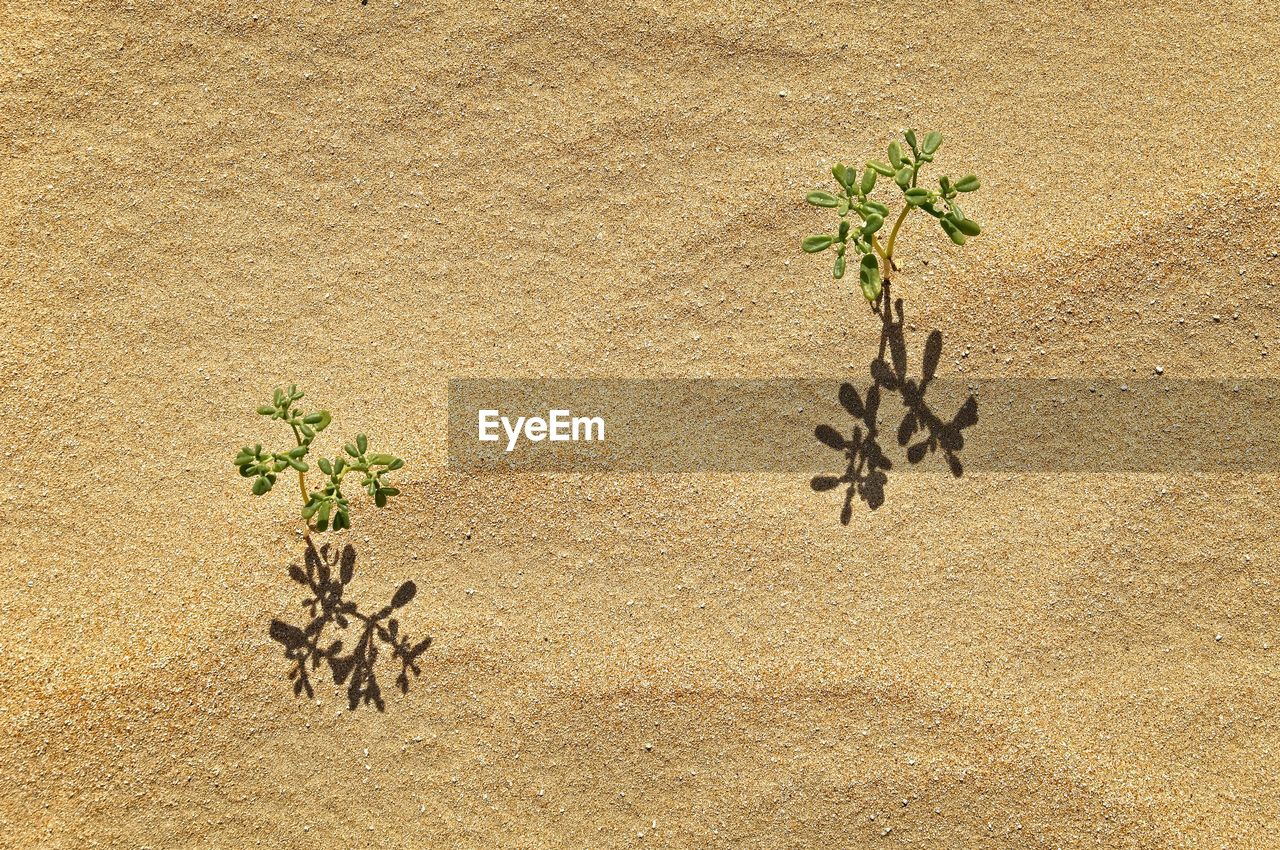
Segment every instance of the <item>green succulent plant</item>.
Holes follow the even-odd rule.
[[[388,484],[383,476],[404,466],[403,459],[390,454],[370,452],[368,438],[362,433],[332,458],[321,457],[315,462],[325,478],[321,488],[309,491],[306,476],[311,467],[306,458],[317,435],[331,424],[332,418],[327,409],[307,413],[297,404],[305,395],[292,384],[287,390],[276,388],[272,403],[257,408],[257,414],[288,424],[295,438],[296,447],[276,452],[264,450],[263,445],[244,446],[233,459],[241,476],[253,479],[252,492],[259,497],[272,490],[280,474],[289,470],[297,472],[302,503],[301,517],[319,531],[348,529],[351,525],[348,500],[341,490],[346,476],[356,473],[360,476],[360,485],[374,500],[378,507],[385,507],[389,499],[400,494],[400,490]]]
[[[939,177],[936,189],[918,185],[923,164],[932,162],[943,140],[942,134],[936,131],[929,133],[920,141],[913,129],[903,133],[907,149],[897,140],[891,141],[887,149],[888,162],[873,160],[866,162],[860,175],[856,167],[837,163],[831,171],[839,187],[838,194],[820,190],[807,193],[806,202],[817,207],[835,209],[839,217],[835,232],[808,236],[801,243],[806,253],[819,253],[834,249],[833,277],[844,278],[848,255],[858,259],[860,291],[872,303],[880,296],[882,285],[898,267],[894,261],[894,250],[900,229],[912,210],[918,209],[934,218],[951,241],[963,246],[967,238],[979,235],[981,227],[966,215],[957,201],[959,194],[977,191],[981,183],[972,173],[957,179],[944,175]],[[889,205],[870,197],[881,177],[888,178],[902,194],[902,205],[884,243],[879,240],[891,212]]]

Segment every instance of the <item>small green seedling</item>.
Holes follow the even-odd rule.
[[[888,163],[874,160],[867,162],[860,176],[856,168],[837,163],[831,173],[841,188],[838,194],[820,190],[808,193],[805,200],[813,206],[836,209],[839,217],[836,233],[809,235],[801,245],[806,253],[818,253],[835,248],[833,275],[836,279],[844,278],[847,253],[859,258],[860,289],[870,303],[880,296],[882,285],[898,267],[894,261],[894,250],[898,233],[911,210],[917,208],[938,220],[943,231],[956,245],[963,245],[968,237],[977,236],[981,231],[978,224],[967,217],[957,202],[958,194],[977,191],[980,186],[979,178],[970,174],[955,180],[945,175],[939,178],[937,190],[918,185],[919,173],[924,164],[932,161],[942,142],[942,133],[929,132],[920,142],[912,129],[904,132],[909,154],[896,139],[888,145]],[[880,176],[890,177],[903,196],[903,206],[882,246],[879,235],[891,211],[887,205],[870,197]],[[855,213],[861,222],[857,227],[849,213]]]
[[[252,493],[259,496],[271,491],[280,472],[291,469],[297,472],[302,503],[301,516],[319,531],[325,531],[331,526],[334,531],[350,528],[349,504],[341,489],[345,477],[353,472],[361,474],[361,485],[374,499],[378,507],[385,507],[389,498],[400,494],[400,490],[385,483],[383,476],[404,466],[404,460],[389,454],[369,452],[367,435],[360,434],[333,458],[320,457],[316,464],[325,477],[323,487],[309,491],[305,477],[311,467],[305,459],[316,436],[331,424],[331,414],[324,410],[307,413],[295,404],[305,395],[292,384],[287,391],[277,387],[271,404],[258,407],[257,414],[289,424],[295,438],[296,447],[280,452],[266,452],[261,444],[243,447],[233,460],[242,477],[253,478]]]

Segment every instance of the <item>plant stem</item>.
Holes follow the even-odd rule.
[[[310,500],[305,481],[305,473],[298,470],[299,485],[304,508]],[[301,434],[296,426],[291,423],[289,423],[294,433],[298,447],[303,445]]]
[[[888,262],[884,250],[879,243],[877,237],[873,234],[871,241],[871,245],[875,253],[879,255],[886,263]]]
[[[893,251],[898,233],[904,221],[911,209],[911,205],[907,204],[900,213],[892,229],[887,243],[885,249],[884,258],[889,268],[887,271],[896,271],[897,267],[893,260]]]
[[[911,204],[905,204],[892,228],[884,250],[880,252],[886,266],[883,277],[888,278],[891,272],[895,272],[899,269],[893,261],[893,251],[898,233],[911,209]],[[917,185],[918,175],[922,163],[917,160],[913,165],[910,185],[913,189]]]

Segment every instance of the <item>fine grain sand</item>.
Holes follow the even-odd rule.
[[[947,133],[940,163],[985,182],[969,210],[987,230],[962,251],[917,225],[901,241],[914,347],[935,327],[946,334],[943,374],[1054,376],[1278,376],[1280,14],[1272,3],[744,3],[102,2],[0,0],[0,433],[6,465],[0,496],[0,838],[5,847],[752,848],[853,847],[1271,848],[1280,825],[1280,606],[1277,475],[913,475],[894,478],[884,507],[839,525],[837,501],[786,475],[462,476],[445,468],[445,382],[453,376],[834,376],[867,362],[877,328],[856,294],[797,245],[823,218],[799,201],[836,158],[865,159],[906,124]],[[301,534],[287,490],[255,501],[229,462],[237,446],[273,436],[252,408],[290,380],[337,414],[340,435],[365,430],[406,459],[404,494],[387,512],[356,505],[354,597],[382,601],[408,577],[420,587],[403,625],[436,640],[408,696],[388,690],[387,712],[351,711],[331,683],[295,700],[268,621],[297,615]]]

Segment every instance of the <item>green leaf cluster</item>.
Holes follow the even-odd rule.
[[[303,446],[288,451],[273,453],[264,451],[262,444],[257,444],[252,447],[244,446],[236,456],[234,462],[239,468],[240,476],[253,478],[252,491],[254,495],[263,495],[272,489],[280,472],[291,467],[304,473],[309,467],[303,458],[307,452]]]
[[[360,484],[380,508],[386,506],[389,498],[400,494],[400,490],[388,484],[384,476],[405,466],[402,459],[391,454],[370,452],[368,437],[362,433],[344,447],[344,452],[331,458],[321,457],[315,462],[326,479],[320,488],[312,490],[306,486],[306,473],[312,469],[306,458],[317,435],[331,424],[332,418],[326,409],[308,413],[296,403],[305,396],[294,384],[287,389],[277,388],[274,392],[272,403],[256,408],[259,414],[270,419],[282,421],[290,427],[295,439],[295,447],[277,452],[264,450],[263,445],[244,446],[233,460],[242,477],[253,478],[252,491],[254,495],[263,495],[273,488],[280,473],[290,469],[297,471],[302,502],[301,516],[320,531],[351,528],[348,498],[341,491],[346,475],[357,473],[361,476]]]
[[[322,487],[309,493],[309,498],[302,510],[302,516],[309,521],[313,519],[318,530],[325,531],[331,523],[334,531],[350,527],[349,504],[341,489],[345,476],[354,472],[362,475],[360,484],[380,508],[386,506],[389,498],[400,494],[400,490],[385,482],[384,475],[404,467],[404,460],[389,454],[369,452],[369,443],[366,434],[358,434],[354,443],[344,445],[344,454],[338,454],[331,458],[320,458],[316,464],[327,479]]]
[[[838,163],[831,170],[839,189],[835,193],[819,190],[808,193],[805,200],[815,207],[835,209],[838,217],[834,232],[807,236],[802,243],[802,249],[809,254],[834,249],[833,277],[844,278],[849,252],[858,258],[860,289],[868,301],[876,301],[882,290],[882,280],[896,269],[893,252],[899,229],[912,209],[919,209],[936,219],[944,232],[956,245],[963,245],[968,237],[981,233],[981,227],[966,215],[957,200],[959,194],[976,191],[980,186],[978,178],[971,174],[954,180],[948,175],[940,176],[936,189],[920,185],[920,168],[933,160],[943,141],[942,134],[934,130],[920,139],[913,129],[902,134],[907,147],[897,140],[889,142],[886,161],[868,160],[860,174],[856,167]],[[871,196],[877,185],[890,182],[901,192],[902,205],[885,242],[881,242],[885,223],[891,212],[890,206]]]

